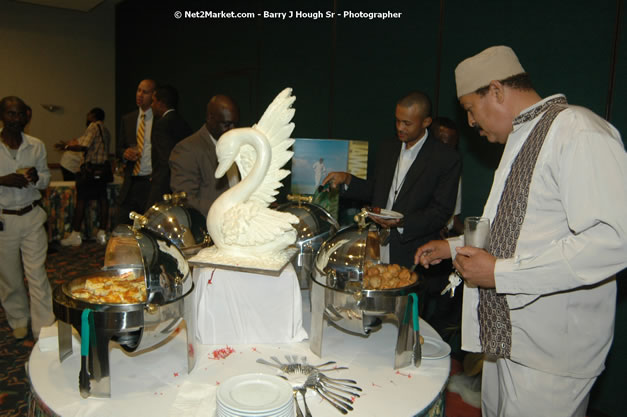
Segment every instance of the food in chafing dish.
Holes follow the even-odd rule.
[[[132,304],[145,302],[147,297],[145,281],[143,276],[136,277],[134,271],[132,271],[116,276],[101,276],[89,277],[80,285],[72,288],[71,293],[73,297],[90,303],[123,304]]]
[[[397,264],[374,264],[367,262],[364,267],[363,288],[377,290],[398,288],[414,284],[418,278],[417,273],[410,270]]]

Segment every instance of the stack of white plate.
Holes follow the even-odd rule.
[[[239,375],[228,379],[218,386],[216,401],[217,399],[216,417],[294,417],[295,413],[292,384],[277,376],[257,373]]]

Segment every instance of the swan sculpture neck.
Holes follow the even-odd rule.
[[[220,140],[224,140],[229,143],[219,143],[217,151],[219,161],[221,148],[229,149],[233,152],[231,160],[234,160],[236,155],[239,153],[242,146],[249,145],[255,149],[256,155],[256,160],[249,174],[245,177],[237,184],[223,193],[212,205],[207,216],[207,225],[208,231],[217,247],[225,247],[222,230],[221,232],[221,223],[213,221],[215,219],[222,219],[224,213],[232,207],[247,200],[262,182],[271,162],[272,151],[269,143],[262,133],[253,128],[241,128],[226,133]]]
[[[249,174],[233,187],[226,191],[224,194],[235,196],[234,204],[247,200],[262,182],[271,162],[272,152],[269,142],[262,133],[253,128],[239,128],[236,135],[228,136],[226,140],[234,141],[237,146],[238,152],[241,147],[245,145],[250,145],[255,149],[256,155],[256,160]]]

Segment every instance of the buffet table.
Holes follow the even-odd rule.
[[[43,194],[42,202],[44,208],[48,214],[48,240],[50,241],[63,239],[72,229],[71,225],[76,203],[76,190],[74,181],[52,181]],[[89,202],[85,217],[85,223],[88,227],[83,226],[83,232],[89,237],[95,237],[99,224],[99,210],[97,201]],[[121,185],[121,179],[118,177],[114,177],[114,182],[107,184],[107,196],[109,203],[109,219],[110,223],[114,219],[116,206],[115,202]]]
[[[112,348],[110,353],[111,385],[111,399],[92,398],[82,399],[77,388],[80,363],[80,351],[77,338],[73,355],[60,364],[56,348],[42,353],[37,343],[32,351],[27,370],[32,390],[29,416],[117,416],[149,415],[154,417],[195,416],[213,417],[215,413],[217,388],[221,382],[235,375],[254,372],[276,374],[277,369],[255,362],[259,358],[267,360],[274,356],[286,362],[286,355],[296,355],[301,360],[314,365],[329,361],[336,361],[338,366],[346,366],[350,369],[329,372],[329,376],[354,379],[363,390],[361,397],[354,400],[354,410],[347,415],[355,417],[396,416],[444,416],[444,389],[450,370],[450,356],[429,360],[423,359],[419,369],[412,366],[397,370],[393,369],[395,340],[397,331],[395,324],[384,323],[382,327],[367,338],[347,333],[333,326],[324,329],[324,349],[322,358],[316,357],[309,349],[308,341],[282,344],[198,345],[197,362],[191,374],[187,374],[185,331],[177,332],[161,346],[140,354],[127,354],[117,347]],[[341,416],[332,406],[313,393],[308,393],[308,404],[314,417]],[[310,322],[309,294],[305,290],[302,295],[303,319],[306,331]],[[435,331],[422,319],[420,324],[423,335],[441,340]]]

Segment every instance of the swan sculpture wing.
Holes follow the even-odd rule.
[[[293,152],[289,150],[295,140],[290,138],[294,125],[291,121],[294,115],[295,111],[291,106],[295,99],[290,88],[286,88],[278,95],[268,107],[257,124],[251,127],[264,135],[271,146],[272,154],[270,165],[266,175],[262,183],[248,199],[252,201],[257,201],[267,206],[274,201],[279,189],[282,185],[280,181],[290,174],[290,170],[280,169],[293,157]],[[251,145],[243,145],[235,160],[243,179],[249,174],[257,157],[255,150]]]
[[[299,219],[290,213],[281,212],[267,208],[261,203],[257,201],[250,201],[234,206],[225,213],[223,230],[224,234],[224,243],[228,245],[237,245],[241,247],[255,247],[271,243],[282,248],[290,244],[294,243],[296,233],[292,225],[298,223]],[[283,242],[285,244],[278,245],[279,242]]]

